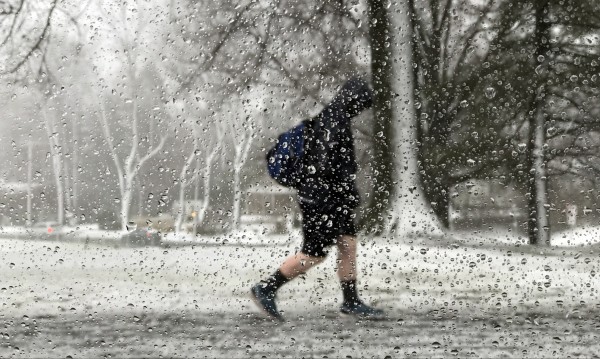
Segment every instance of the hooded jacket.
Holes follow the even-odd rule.
[[[353,78],[344,84],[331,103],[326,106],[318,116],[306,122],[306,133],[305,154],[303,166],[303,175],[304,179],[298,189],[300,201],[325,208],[344,205],[354,209],[359,205],[359,195],[355,181],[357,170],[357,165],[354,152],[354,141],[351,126],[351,119],[372,105],[372,92],[365,81],[357,78]]]

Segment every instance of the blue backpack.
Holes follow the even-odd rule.
[[[295,188],[299,186],[301,180],[303,159],[305,152],[305,142],[306,136],[305,132],[306,124],[304,122],[279,135],[276,144],[267,153],[267,166],[269,175],[281,185]]]

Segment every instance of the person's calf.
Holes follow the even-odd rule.
[[[338,252],[337,273],[340,281],[356,280],[356,238],[353,236],[345,235],[340,237],[337,244]]]
[[[298,276],[307,272],[308,270],[324,261],[326,257],[318,257],[312,256],[302,253],[298,253],[291,256],[286,259],[279,269],[284,276],[290,279],[292,279]]]

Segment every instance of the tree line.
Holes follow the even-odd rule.
[[[481,178],[519,186],[527,195],[527,227],[530,243],[548,243],[550,233],[548,211],[555,210],[547,197],[549,179],[573,175],[596,183],[600,169],[598,132],[597,75],[600,58],[598,6],[595,1],[544,0],[540,1],[373,0],[324,2],[281,0],[270,3],[258,1],[158,1],[145,7],[134,3],[91,1],[74,8],[57,0],[43,6],[24,1],[2,5],[0,55],[8,61],[2,70],[6,79],[30,81],[38,90],[53,165],[58,197],[73,199],[78,168],[73,157],[64,158],[66,146],[56,142],[63,138],[72,147],[81,142],[76,129],[66,132],[65,108],[78,108],[60,96],[68,70],[88,79],[76,87],[83,93],[94,92],[78,101],[86,108],[82,115],[103,130],[94,137],[112,163],[107,168],[117,173],[121,224],[128,222],[134,194],[142,193],[144,166],[156,166],[152,159],[172,147],[169,157],[177,157],[176,185],[181,205],[193,183],[195,198],[213,199],[215,162],[231,169],[233,226],[239,221],[243,187],[252,182],[244,172],[277,131],[316,111],[343,79],[358,74],[368,74],[375,89],[373,120],[359,124],[359,133],[368,145],[370,198],[362,226],[388,232],[410,217],[408,223],[426,220],[413,214],[415,206],[434,211],[436,225],[448,227],[451,190],[456,185]],[[93,58],[101,46],[112,49],[95,60],[98,66],[73,65],[78,59]],[[112,33],[112,40],[102,44],[89,39]],[[61,54],[70,46],[71,58],[61,65]],[[85,15],[100,14],[90,27]],[[38,23],[23,20],[34,13]],[[71,24],[72,31],[63,30],[62,24]],[[53,120],[46,108],[53,107]],[[107,62],[119,70],[108,70]]]

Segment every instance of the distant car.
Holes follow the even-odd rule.
[[[63,227],[63,225],[57,222],[49,221],[45,221],[47,222],[38,222],[33,224],[34,229],[35,228],[41,229],[43,228],[47,234],[53,234],[60,233],[60,231]]]
[[[155,230],[146,228],[138,228],[128,232],[121,236],[121,244],[125,246],[161,246],[161,236],[159,232]]]

